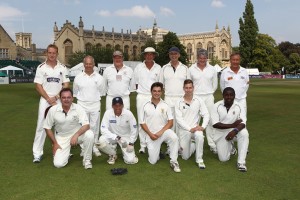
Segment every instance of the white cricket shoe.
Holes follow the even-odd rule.
[[[117,159],[117,155],[109,155],[109,159],[107,160],[108,164],[112,165],[115,164],[115,160]]]
[[[92,164],[90,160],[83,160],[83,165],[85,169],[92,169]]]
[[[140,154],[144,154],[145,152],[145,147],[141,147],[139,151]]]
[[[98,148],[94,145],[93,148],[93,153],[96,157],[100,157],[102,155]]]
[[[198,166],[200,169],[205,169],[206,167],[204,163],[205,162],[200,162],[199,161]]]
[[[173,170],[173,171],[177,173],[181,172],[181,170],[178,163],[176,162],[172,162],[170,166]]]
[[[238,170],[241,172],[247,172],[247,168],[245,164],[237,163]]]
[[[40,163],[42,158],[40,157],[34,157],[33,162],[34,163]]]

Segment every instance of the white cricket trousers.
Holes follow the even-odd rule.
[[[209,122],[205,130],[206,134],[206,138],[209,146],[210,146],[211,149],[216,149],[216,145],[213,139],[214,131],[213,126],[212,128],[211,120],[209,120]],[[206,106],[209,113],[210,114],[212,109],[214,105],[214,98],[213,94],[208,94],[206,95],[195,95],[198,97],[202,99]]]
[[[97,142],[99,138],[100,126],[100,120],[101,112],[100,107],[101,109],[101,103],[100,101],[94,102],[86,102],[78,100],[77,103],[79,105],[83,107],[88,117],[89,121],[90,129],[94,134],[94,142]]]
[[[53,163],[55,167],[60,168],[61,168],[67,165],[69,159],[71,146],[70,141],[73,135],[69,136],[63,136],[55,135],[55,137],[58,143],[61,147],[61,149],[57,149],[57,150],[53,158]],[[92,150],[94,142],[94,134],[91,130],[87,130],[85,133],[78,137],[78,144],[83,144],[83,148],[85,149],[83,157],[83,160],[92,160]]]
[[[151,94],[137,94],[136,101],[137,112],[138,118],[138,122],[140,122],[142,113],[142,108],[147,101],[151,100]],[[142,129],[140,125],[139,126],[139,130],[138,128],[139,134],[140,147],[146,147],[146,132]]]
[[[182,129],[179,129],[179,142],[182,149],[182,159],[186,160],[190,158],[193,153],[195,152],[195,159],[196,163],[204,162],[203,161],[203,150],[204,140],[204,136],[202,131],[197,131],[193,133],[190,132]],[[194,139],[194,142],[191,140]]]
[[[112,144],[111,142],[111,138],[107,138],[104,133],[104,135],[100,136],[99,141],[101,147],[99,150],[106,154],[111,155],[116,155],[116,144]],[[134,150],[131,152],[127,152],[127,146],[126,148],[122,148],[121,144],[119,144],[120,148],[121,148],[124,161],[127,164],[136,164],[136,160],[137,158]],[[124,137],[123,135],[122,140],[125,140],[128,145],[130,141],[130,137]]]
[[[225,133],[224,132],[220,132],[216,129],[214,137],[215,143],[216,141],[218,156],[220,161],[224,162],[229,160],[231,155],[230,153],[233,147],[231,141],[227,141],[225,138],[229,131]],[[237,141],[238,153],[238,158],[237,162],[241,164],[245,164],[246,160],[247,152],[249,144],[249,135],[248,131],[245,127],[237,134],[233,140],[233,141]]]
[[[112,107],[112,101],[114,97],[121,97],[123,100],[124,107],[125,109],[130,110],[130,100],[129,95],[125,96],[111,96],[107,95],[106,98],[106,110],[111,109]]]
[[[177,126],[175,114],[175,106],[177,102],[181,97],[179,96],[165,96],[165,101],[171,109],[173,117],[173,125],[172,129],[177,135]]]
[[[33,154],[34,158],[38,158],[42,156],[43,154],[43,149],[45,141],[46,135],[46,133],[43,127],[45,111],[50,105],[43,97],[41,97],[39,103],[38,116],[36,130],[35,136],[33,144]],[[55,101],[60,104],[60,100]]]
[[[146,137],[146,139],[149,157],[148,156],[148,160],[151,164],[155,164],[160,158],[159,156],[161,145],[163,142],[167,143],[168,146],[170,151],[170,163],[177,163],[178,154],[179,144],[179,140],[177,136],[174,132],[173,130],[169,129],[163,133],[161,137],[160,137],[156,140],[152,140],[148,134]]]
[[[247,118],[247,103],[246,98],[242,98],[244,99],[235,99],[235,101],[237,101],[243,108],[244,106],[245,113]]]

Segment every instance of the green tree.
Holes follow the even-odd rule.
[[[247,0],[245,8],[245,10],[243,13],[243,18],[240,18],[239,21],[240,28],[238,32],[239,34],[240,40],[239,51],[241,55],[242,60],[241,61],[241,65],[248,68],[253,58],[253,52],[256,45],[256,40],[258,33],[259,30],[257,22],[254,15],[254,9],[251,0]]]
[[[296,73],[296,70],[297,72],[300,68],[300,55],[297,53],[291,53],[289,56],[290,66],[288,67],[288,71],[291,73]]]
[[[185,48],[180,42],[176,34],[172,32],[169,32],[169,33],[163,36],[163,41],[158,43],[157,46],[157,51],[159,54],[159,58],[158,56],[156,62],[162,66],[169,62],[169,58],[168,51],[170,48],[175,46],[179,48],[180,50],[180,55],[181,55],[179,59],[180,61],[181,62],[186,65],[188,62],[188,56],[185,50]]]
[[[86,55],[85,52],[79,51],[76,52],[72,55],[70,56],[68,61],[68,65],[72,67],[78,64],[79,63],[81,63]]]
[[[217,64],[220,66],[222,66],[222,64],[221,60],[217,59],[219,58],[214,56],[213,57],[210,61],[210,63],[209,61],[210,65],[215,66]]]
[[[289,58],[290,54],[295,53],[296,53],[300,54],[300,44],[294,44],[290,42],[286,41],[285,42],[281,42],[278,46],[280,50],[286,57],[287,58]]]

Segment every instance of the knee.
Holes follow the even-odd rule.
[[[94,140],[94,134],[91,130],[87,130],[85,133],[85,138],[89,140]]]
[[[67,163],[66,163],[62,161],[53,160],[55,161],[52,163],[54,163],[54,167],[58,168],[62,168],[66,166]]]
[[[225,162],[229,160],[230,158],[230,154],[229,156],[223,155],[218,153],[219,160],[222,162]]]
[[[148,159],[148,160],[150,164],[154,165],[155,164],[157,163],[158,159],[151,158],[150,155]]]
[[[195,139],[195,140],[202,141],[204,141],[204,136],[202,131],[197,131],[194,133]]]
[[[240,136],[240,137],[245,138],[249,138],[249,134],[247,130],[248,129],[244,129],[239,132]]]

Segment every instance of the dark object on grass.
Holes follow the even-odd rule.
[[[123,175],[128,173],[128,172],[127,168],[115,168],[111,169],[111,171],[112,175]]]

